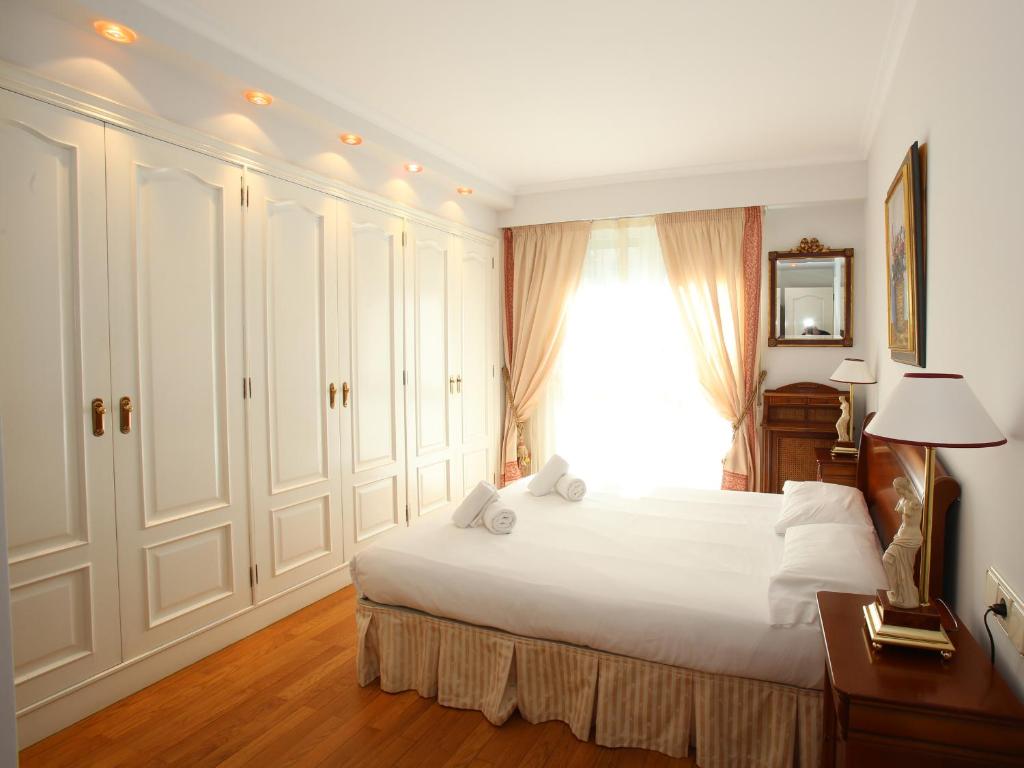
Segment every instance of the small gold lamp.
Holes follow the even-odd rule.
[[[855,458],[859,452],[852,438],[853,425],[856,420],[855,401],[854,396],[856,384],[871,384],[876,383],[876,379],[863,359],[853,358],[845,358],[830,377],[831,381],[849,384],[849,418],[846,423],[849,434],[839,434],[838,439],[831,450],[833,455],[847,455]]]
[[[884,407],[865,428],[864,433],[880,440],[924,447],[925,473],[919,579],[920,606],[915,609],[889,610],[882,590],[878,600],[864,608],[870,638],[873,643],[907,646],[937,650],[948,656],[955,650],[940,622],[930,594],[931,552],[936,448],[982,448],[1004,445],[1007,440],[986,412],[961,375],[938,373],[906,373],[894,389]]]

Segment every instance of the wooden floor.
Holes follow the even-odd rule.
[[[363,689],[355,681],[355,593],[350,586],[20,752],[22,766],[292,766],[462,766],[466,768],[581,768],[585,766],[691,766],[695,763],[641,750],[604,748],[577,740],[563,723],[528,724],[516,715],[502,727],[494,727],[478,712],[445,708],[412,692],[386,695],[375,683]]]

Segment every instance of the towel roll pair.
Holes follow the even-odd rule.
[[[452,517],[454,524],[460,528],[477,527],[484,527],[493,534],[509,534],[516,524],[516,516],[514,510],[499,504],[500,497],[495,486],[484,481],[478,484],[455,510]]]
[[[533,478],[528,485],[529,492],[536,496],[543,496],[555,491],[567,500],[577,502],[582,500],[586,493],[586,485],[583,480],[568,473],[569,466],[567,460],[555,454]]]

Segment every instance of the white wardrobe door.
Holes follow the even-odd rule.
[[[285,181],[250,173],[246,227],[246,266],[247,344],[252,385],[249,405],[252,469],[253,534],[257,600],[263,600],[342,563],[341,463],[337,412],[341,407],[338,355],[336,199]]]
[[[402,221],[399,217],[361,206],[339,203],[339,267],[341,275],[340,338],[343,381],[351,386],[349,399],[342,411],[343,457],[343,501],[346,507],[346,556],[350,557],[371,542],[405,524],[406,476],[404,444],[405,424],[403,385]]]
[[[134,657],[250,605],[247,464],[243,396],[243,330],[240,169],[207,156],[124,131],[107,128],[108,217],[114,441],[123,646],[126,658]],[[118,404],[128,397],[134,410],[127,414]]]
[[[4,432],[5,505],[10,567],[15,675],[18,707],[26,706],[121,662],[117,588],[107,311],[107,268],[102,124],[0,90],[0,361],[0,418]],[[93,434],[92,401],[98,400],[107,411],[103,434]]]
[[[457,355],[457,261],[452,251],[452,238],[447,232],[412,222],[408,228],[406,255],[406,368],[408,375],[406,394],[406,443],[408,471],[410,523],[430,513],[450,511],[456,498],[461,499],[460,467],[455,454],[457,425],[456,406],[462,386]]]
[[[494,393],[496,385],[495,342],[497,335],[497,289],[494,270],[493,247],[469,239],[459,238],[459,276],[460,314],[459,343],[461,383],[459,401],[459,435],[462,485],[459,499],[479,482],[494,480],[495,426]]]

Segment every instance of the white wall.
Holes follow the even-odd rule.
[[[502,227],[562,221],[625,217],[670,212],[761,205],[775,206],[830,201],[863,199],[865,192],[865,164],[851,163],[712,173],[679,177],[609,183],[516,195],[514,208],[499,212],[499,223]]]
[[[799,206],[768,208],[764,221],[764,264],[762,286],[763,296],[762,323],[768,323],[768,252],[788,250],[796,246],[802,237],[815,237],[831,248],[854,248],[853,347],[812,348],[766,347],[762,353],[762,366],[767,372],[765,388],[774,388],[787,384],[805,381],[820,383],[845,389],[845,385],[830,382],[829,377],[844,357],[864,357],[868,324],[861,306],[865,291],[864,202],[858,200]],[[864,396],[867,386],[857,389],[858,412],[866,401]]]
[[[491,233],[496,230],[495,204],[511,205],[511,196],[415,148],[399,138],[251,66],[248,70],[228,56],[212,63],[193,58],[163,44],[153,36],[163,30],[138,27],[139,42],[129,46],[108,42],[94,32],[90,22],[98,16],[68,0],[0,0],[0,59],[39,76],[83,90],[148,114],[155,115],[275,159],[282,160],[415,208]],[[271,107],[252,107],[241,97],[245,89],[271,90],[278,98]],[[344,147],[336,137],[341,130],[362,133],[367,141],[358,148]],[[414,177],[404,172],[402,162],[414,159],[426,164],[426,172]],[[456,185],[468,185],[478,190],[472,198],[457,196]],[[125,13],[146,11],[142,4],[128,4]],[[248,77],[225,74],[222,66],[248,73]]]
[[[10,609],[10,589],[7,556],[6,525],[4,506],[4,494],[2,428],[0,423],[0,766],[17,766],[17,751],[15,695],[13,664],[13,646]]]
[[[890,362],[886,339],[883,201],[889,184],[912,141],[928,143],[927,218],[927,369],[932,372],[960,372],[1010,441],[1005,447],[976,450],[940,450],[940,459],[963,486],[957,525],[952,528],[950,565],[956,609],[981,645],[988,645],[983,626],[985,568],[995,566],[1019,594],[1024,594],[1024,507],[1020,487],[1024,456],[1024,300],[1024,251],[1019,224],[1024,208],[1024,102],[1022,98],[1024,4],[1016,0],[986,0],[969,4],[952,0],[918,2],[869,153],[866,216],[867,294],[863,305],[869,322],[869,356],[881,379],[871,396],[883,402],[903,373],[918,369]],[[1017,654],[1001,631],[997,630],[997,666],[1010,678],[1018,694],[1024,697],[1024,657]]]

